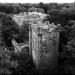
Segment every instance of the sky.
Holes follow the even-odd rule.
[[[37,3],[41,2],[46,3],[71,3],[75,2],[75,0],[0,0],[0,3]]]

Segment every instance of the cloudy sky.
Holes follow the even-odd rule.
[[[41,2],[46,3],[51,3],[55,2],[60,3],[70,3],[75,2],[75,0],[0,0],[1,3],[37,3]]]

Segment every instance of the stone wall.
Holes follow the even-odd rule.
[[[45,69],[49,69],[51,71],[56,67],[57,63],[58,56],[58,52],[59,38],[59,33],[57,29],[56,30],[57,26],[53,24],[40,23],[38,24],[32,24],[31,27],[31,31],[29,32],[31,32],[30,36],[31,34],[30,38],[31,36],[30,41],[31,39],[31,44],[30,44],[32,48],[31,50],[33,51],[31,51],[32,53],[33,60],[35,64],[39,70],[44,71]]]

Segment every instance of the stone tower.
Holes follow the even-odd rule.
[[[44,23],[40,22],[36,24],[32,23],[31,26],[30,35],[29,33],[30,37],[30,40],[29,38],[30,41],[29,40],[30,43],[30,51],[33,58],[33,60],[35,64],[40,71],[45,71],[43,70],[49,69],[49,71],[52,71],[57,65],[58,53],[59,39],[59,30],[58,32],[57,27],[57,26],[53,24],[55,23],[49,24],[48,22]]]

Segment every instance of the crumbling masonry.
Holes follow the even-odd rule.
[[[30,50],[30,54],[32,55],[33,59],[34,62],[38,69],[42,70],[47,69],[49,69],[51,71],[57,66],[58,52],[59,38],[59,31],[57,29],[58,26],[57,26],[53,24],[54,23],[50,24],[46,22],[47,23],[43,23],[39,22],[40,23],[34,23],[32,22],[31,26],[30,24],[29,36],[29,40],[30,48],[29,46]]]

